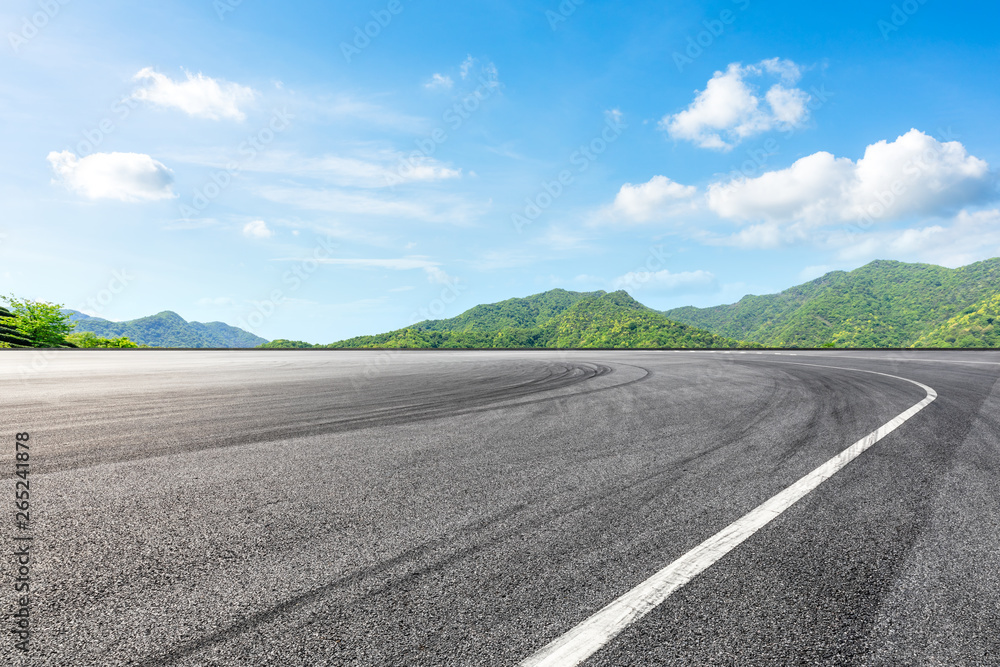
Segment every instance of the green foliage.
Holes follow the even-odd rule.
[[[724,336],[752,341],[774,347],[819,347],[831,342],[836,347],[910,347],[922,340],[924,345],[932,344],[925,336],[1000,291],[1000,259],[991,259],[954,270],[931,265],[878,260],[851,272],[835,272],[778,294],[746,297],[736,304],[703,309],[687,307],[665,312],[669,318]],[[956,336],[951,346],[980,339],[976,329],[963,336]],[[945,339],[937,337],[934,344],[942,344]]]
[[[963,310],[959,315],[948,320],[924,335],[915,343],[914,347],[988,347],[993,348],[1000,347],[1000,292],[999,292]]]
[[[99,318],[90,317],[75,311],[66,311],[76,324],[77,331],[89,331],[101,338],[113,339],[125,337],[140,345],[167,348],[253,348],[268,341],[243,330],[220,322],[203,323],[186,321],[174,312],[167,311],[151,316],[123,322],[114,322]]]
[[[429,331],[474,332],[494,332],[506,329],[529,329],[542,326],[568,309],[581,300],[605,294],[603,291],[584,293],[557,289],[523,298],[513,298],[498,303],[478,305],[456,317],[444,320],[431,320],[418,323],[413,327]]]
[[[67,344],[65,338],[73,329],[73,324],[59,305],[17,298],[12,295],[7,297],[1,297],[9,306],[11,310],[5,310],[8,316],[3,318],[11,323],[4,326],[8,329],[13,329],[13,332],[1,338],[0,341],[13,345],[43,348],[63,347]]]
[[[451,320],[436,321],[437,329],[428,329],[426,321],[409,328],[372,336],[363,336],[331,344],[331,348],[485,349],[493,348],[733,348],[747,345],[675,322],[635,301],[625,291],[613,292],[575,293],[556,290],[549,293],[474,308]],[[511,321],[543,324],[525,327],[505,326]],[[445,326],[456,326],[459,330],[439,330]]]
[[[300,341],[295,341],[284,339],[277,339],[257,346],[258,349],[307,349],[315,347],[319,347],[306,342]]]
[[[78,348],[86,349],[93,348],[139,348],[140,346],[130,340],[126,337],[122,337],[113,339],[101,338],[97,336],[92,332],[80,332],[67,335],[66,341]]]
[[[33,347],[32,341],[24,336],[17,330],[15,315],[5,308],[0,307],[0,348],[8,349],[11,348],[28,348]]]

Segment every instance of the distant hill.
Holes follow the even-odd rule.
[[[65,310],[76,324],[75,332],[89,331],[103,338],[113,338],[126,337],[137,344],[167,348],[252,348],[269,341],[241,329],[221,322],[200,323],[187,321],[173,311],[166,311],[150,316],[122,322],[116,322],[88,316],[77,311]]]
[[[477,306],[454,318],[447,320],[425,321],[408,328],[373,336],[362,336],[331,344],[331,348],[730,348],[745,346],[739,342],[669,320],[666,316],[637,302],[624,291],[582,293],[555,290],[521,299],[512,299],[498,303]]]
[[[664,311],[668,318],[727,337],[756,342],[771,347],[909,347],[913,346],[958,347],[990,347],[998,345],[994,323],[997,307],[995,298],[1000,291],[1000,257],[956,269],[931,265],[879,260],[850,272],[833,272],[815,280],[772,295],[743,297],[738,303],[701,309],[689,307]]]

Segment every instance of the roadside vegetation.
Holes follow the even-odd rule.
[[[0,348],[135,348],[139,346],[126,338],[109,339],[101,338],[90,332],[72,333],[75,325],[70,316],[61,305],[27,299],[22,299],[12,296],[0,297],[7,307],[0,306]]]

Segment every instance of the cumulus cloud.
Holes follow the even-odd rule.
[[[163,200],[176,197],[173,188],[174,179],[171,170],[148,155],[133,153],[97,153],[81,158],[68,151],[50,153],[47,158],[56,176],[53,183],[59,183],[80,195],[90,199],[114,199],[130,202]]]
[[[993,178],[986,162],[972,155],[957,141],[941,142],[914,128],[894,141],[880,141],[867,147],[864,156],[856,162],[821,152],[800,159],[787,168],[770,172],[755,178],[741,178],[709,185],[706,199],[708,208],[721,217],[736,221],[770,223],[756,227],[757,234],[780,229],[774,223],[795,222],[802,230],[831,223],[891,221],[913,216],[948,215],[963,207],[983,202],[994,196]]]
[[[692,142],[701,147],[722,150],[729,150],[746,138],[774,129],[790,129],[802,125],[808,117],[810,96],[804,91],[793,86],[801,77],[800,67],[791,61],[774,58],[752,65],[730,64],[725,72],[717,71],[687,109],[673,115],[664,116],[659,125],[673,138]],[[759,89],[749,80],[763,77],[780,78],[779,82],[772,84],[761,99]]]
[[[677,212],[678,205],[689,205],[697,193],[697,187],[681,185],[662,175],[656,175],[646,183],[638,184],[626,183],[620,189],[611,208],[616,217],[635,222],[647,222]]]
[[[176,81],[150,68],[145,68],[135,75],[134,80],[146,82],[144,86],[137,89],[133,94],[134,99],[144,100],[158,106],[179,109],[190,115],[214,120],[229,119],[244,121],[246,116],[241,107],[252,102],[257,94],[253,89],[234,83],[207,77],[201,73],[195,74],[186,71],[186,81]]]
[[[689,293],[705,291],[714,291],[719,287],[715,274],[702,270],[674,273],[667,270],[658,271],[640,271],[630,272],[613,280],[614,289],[623,289],[630,292],[644,290],[673,293]]]
[[[261,220],[257,220],[247,223],[243,228],[244,235],[252,238],[265,239],[273,237],[274,233],[267,225],[265,221]]]
[[[439,73],[434,73],[431,80],[424,84],[424,87],[431,90],[438,89],[450,89],[453,87],[454,83],[450,76],[446,76]]]
[[[801,158],[786,168],[773,170],[756,177],[725,177],[698,188],[677,183],[662,175],[642,184],[624,183],[612,203],[595,211],[591,224],[632,222],[666,225],[693,240],[708,245],[768,249],[805,243],[839,253],[842,258],[891,256],[909,257],[917,261],[947,262],[952,257],[978,257],[974,248],[989,247],[989,257],[1000,253],[991,243],[994,236],[993,217],[978,218],[980,208],[997,205],[997,183],[988,163],[970,153],[960,142],[936,139],[914,128],[893,140],[883,140],[869,145],[858,160],[820,152]],[[955,225],[935,224],[954,217]],[[906,230],[899,227],[909,224],[921,226]],[[969,238],[961,242],[961,229]]]

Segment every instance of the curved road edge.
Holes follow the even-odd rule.
[[[797,362],[771,361],[777,363],[860,372],[884,376],[914,384],[926,392],[925,398],[856,442],[747,514],[703,542],[520,663],[518,667],[574,667],[582,663],[615,637],[626,627],[644,616],[662,603],[673,593],[708,568],[875,444],[918,413],[937,398],[937,392],[932,388],[914,380],[881,372]]]

